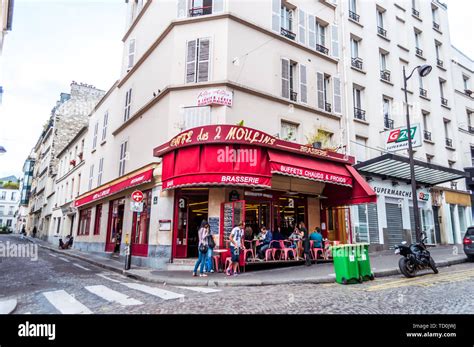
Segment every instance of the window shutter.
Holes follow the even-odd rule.
[[[281,4],[281,0],[272,0],[272,30],[276,32],[280,33],[280,18]]]
[[[331,25],[331,40],[332,46],[331,48],[333,57],[339,58],[339,45],[338,30],[338,26],[336,25]]]
[[[338,2],[337,0],[332,0],[330,1],[333,5],[337,6]]]
[[[289,60],[287,59],[282,59],[282,97],[288,99],[290,96],[289,70],[290,68]]]
[[[210,39],[200,39],[199,42],[198,65],[198,75],[197,82],[207,82],[209,79],[209,75],[210,53]]]
[[[211,106],[205,106],[203,107],[190,107],[184,108],[184,117],[185,129],[190,129],[195,127],[208,125],[211,124]]]
[[[341,114],[342,114],[342,101],[341,82],[340,77],[333,77],[333,88],[334,106],[333,111],[334,109],[334,113]]]
[[[186,83],[192,83],[196,81],[196,60],[197,48],[197,44],[196,40],[192,40],[187,42],[186,64]]]
[[[313,15],[308,15],[308,28],[309,32],[308,37],[308,44],[311,48],[315,49],[316,47],[316,28],[315,23],[316,25],[315,18]]]
[[[306,44],[306,15],[304,11],[300,10],[299,11],[299,43],[304,44]]]
[[[324,102],[325,104],[324,95],[324,77],[323,73],[319,72],[317,72],[317,107],[320,109],[324,109]]]
[[[129,42],[128,63],[128,67],[129,69],[133,67],[134,65],[134,59],[136,46],[135,39],[131,39]]]
[[[307,75],[306,66],[304,65],[300,65],[300,98],[301,102],[306,103],[307,103]]]
[[[220,13],[224,11],[224,4],[223,0],[213,0],[213,8],[212,6],[213,13]]]
[[[177,0],[177,17],[179,18],[183,18],[187,17],[186,8],[186,4],[187,0]]]

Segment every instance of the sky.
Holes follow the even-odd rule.
[[[0,62],[0,84],[4,89],[3,104],[0,108],[0,143],[8,152],[0,157],[0,177],[11,175],[21,176],[23,163],[37,141],[42,129],[61,92],[68,92],[72,81],[87,83],[107,91],[119,76],[122,52],[122,44],[121,39],[125,31],[125,0],[16,0],[13,19],[13,30],[6,36],[3,53]],[[474,12],[474,0],[444,0],[447,4],[452,44],[474,59],[474,30],[472,16]]]

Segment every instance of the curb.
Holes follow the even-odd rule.
[[[248,279],[238,280],[223,278],[225,279],[210,279],[203,281],[192,279],[176,279],[160,276],[145,276],[135,272],[134,270],[129,271],[106,264],[100,262],[80,255],[64,252],[49,246],[38,244],[41,247],[57,253],[81,260],[94,265],[144,282],[168,285],[195,286],[226,287],[249,286],[261,286],[291,284],[314,284],[335,283],[335,277],[325,276],[292,280],[260,280]],[[374,272],[375,278],[386,277],[402,274],[398,268],[379,270]],[[467,262],[467,258],[460,258],[452,260],[442,260],[436,263],[439,268],[455,265]],[[29,238],[27,240],[33,243],[37,243]]]
[[[12,299],[10,300],[0,301],[0,315],[3,315],[10,314],[16,309],[17,305],[17,301],[16,299]]]

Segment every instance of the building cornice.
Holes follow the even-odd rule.
[[[148,0],[147,2],[138,15],[134,20],[122,39],[123,43],[124,42],[127,40],[131,33],[137,25],[140,20],[145,13],[148,9],[153,1],[154,0]]]

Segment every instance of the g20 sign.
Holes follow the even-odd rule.
[[[405,127],[391,130],[385,132],[385,143],[387,151],[395,151],[404,150],[408,149],[408,141],[409,137],[407,128]],[[413,148],[422,146],[421,135],[421,131],[420,124],[415,124],[410,127],[411,132],[410,136],[412,143]]]

